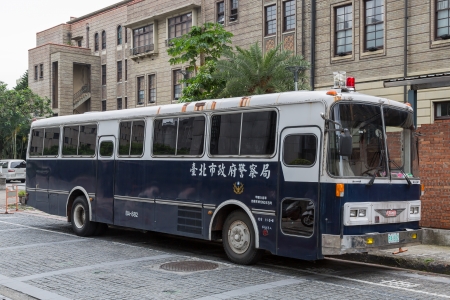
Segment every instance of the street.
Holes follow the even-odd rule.
[[[84,238],[74,235],[70,225],[63,218],[36,213],[16,213],[11,215],[0,215],[0,299],[36,299],[388,299],[450,299],[450,277],[434,274],[401,269],[396,269],[331,259],[315,262],[310,262],[267,255],[256,266],[241,266],[232,264],[227,260],[221,244],[151,232],[133,231],[111,227],[104,236],[93,238]],[[165,265],[174,262],[183,262],[183,266],[171,265]],[[203,267],[201,271],[194,270]]]

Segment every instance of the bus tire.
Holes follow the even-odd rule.
[[[222,231],[222,238],[224,250],[231,261],[238,264],[249,265],[257,263],[261,257],[263,252],[260,250],[255,248],[255,232],[251,221],[247,214],[240,210],[235,210],[229,214],[224,224]]]
[[[108,229],[108,225],[104,223],[97,223],[97,227],[94,233],[95,236],[99,236],[104,234],[107,230]]]
[[[71,220],[73,231],[79,236],[87,237],[93,235],[97,228],[97,223],[93,222],[89,220],[89,207],[86,199],[82,196],[78,196],[74,201],[72,206],[71,215]]]

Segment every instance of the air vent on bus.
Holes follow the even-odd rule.
[[[177,231],[195,234],[202,234],[202,208],[197,208],[181,206],[178,209],[178,214]]]

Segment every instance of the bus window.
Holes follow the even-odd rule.
[[[204,116],[199,116],[198,117],[168,118],[155,120],[154,125],[153,148],[153,155],[199,156],[203,154],[205,127],[205,120]]]
[[[132,132],[131,146],[130,151],[130,155],[133,155],[140,156],[143,154],[144,144],[145,126],[145,122],[143,121],[133,121]]]
[[[76,155],[78,154],[77,150],[78,144],[79,126],[66,126],[68,127],[64,127],[64,137],[62,153],[64,155]]]
[[[240,155],[269,155],[273,154],[275,149],[276,121],[276,111],[265,111],[263,112],[258,112],[244,113],[242,123],[241,146]]]
[[[308,237],[312,236],[314,229],[314,203],[307,199],[286,199],[282,201],[282,205],[281,228],[283,233],[287,235],[292,235]]]
[[[141,156],[143,153],[144,146],[145,126],[145,122],[141,120],[137,121],[128,121],[120,123],[120,128],[119,145],[118,154],[121,156]]]
[[[100,145],[100,156],[103,157],[111,157],[113,154],[113,150],[114,146],[112,141],[102,141]]]
[[[59,141],[60,129],[59,127],[55,127],[53,128],[45,128],[45,133],[43,155],[48,156],[57,156],[59,152]]]
[[[317,144],[317,140],[316,136],[312,135],[290,135],[285,138],[284,143],[284,149],[283,158],[284,164],[291,166],[300,166],[309,167],[314,165],[316,158]]]
[[[277,116],[275,111],[263,111],[261,112],[237,113],[233,114],[213,115],[211,123],[211,129],[210,152],[213,155],[270,155],[274,153],[275,149]]]
[[[33,129],[32,132],[32,136],[30,146],[29,155],[32,156],[40,156],[42,155],[43,147],[44,129]]]
[[[97,126],[95,125],[82,125],[80,127],[78,155],[89,156],[94,156],[95,154],[95,148],[97,133]]]

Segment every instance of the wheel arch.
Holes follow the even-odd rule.
[[[92,213],[91,202],[89,201],[89,197],[87,192],[84,188],[80,186],[75,186],[70,192],[66,202],[66,214],[68,222],[71,222],[71,215],[72,205],[75,199],[79,196],[84,196],[88,204],[89,208],[89,219],[91,222],[92,218]]]
[[[252,223],[255,235],[255,248],[259,249],[259,232],[256,221],[250,209],[244,204],[240,201],[232,199],[233,200],[228,200],[220,204],[215,210],[210,222],[209,229],[209,240],[212,240],[212,231],[222,230],[226,217],[233,211],[238,209],[242,209],[246,213],[250,219]]]

